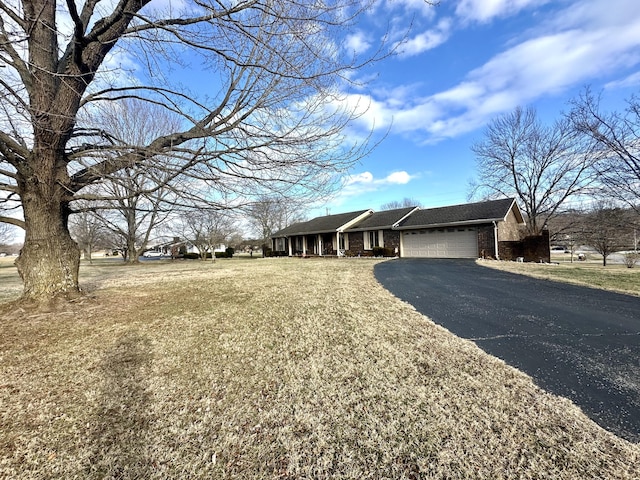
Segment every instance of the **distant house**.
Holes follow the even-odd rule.
[[[374,251],[404,257],[441,258],[476,258],[480,257],[512,259],[522,257],[529,261],[548,260],[550,256],[548,238],[523,238],[525,220],[514,198],[504,199],[425,209],[405,208],[376,212],[365,210],[337,215],[318,217],[306,222],[297,223],[275,233],[272,237],[273,251],[283,255],[352,255],[372,255]]]
[[[178,237],[174,237],[171,241],[157,245],[150,249],[150,251],[159,252],[164,256],[170,256],[176,258],[188,253],[200,254],[198,247],[188,240],[182,240]],[[226,247],[223,243],[214,247],[214,252],[225,252]]]

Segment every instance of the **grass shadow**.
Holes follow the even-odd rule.
[[[149,339],[135,332],[128,332],[116,341],[106,352],[100,364],[103,382],[96,410],[89,428],[88,442],[91,453],[85,471],[87,478],[148,478],[154,469],[148,452],[149,446],[149,426],[152,420],[150,413],[151,394],[148,383],[152,357]]]

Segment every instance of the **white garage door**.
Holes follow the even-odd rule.
[[[402,238],[403,242],[403,247],[402,256],[407,257],[450,258],[477,258],[478,254],[477,237],[477,231],[473,228],[451,228],[449,229],[438,229],[409,231],[403,232]]]

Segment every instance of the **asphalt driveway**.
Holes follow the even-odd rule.
[[[472,260],[400,259],[376,264],[375,276],[381,284],[399,298],[411,304],[419,311],[458,336],[474,341],[482,349],[530,375],[538,385],[550,392],[569,398],[601,426],[630,441],[640,442],[640,297],[612,293],[594,289],[535,279],[479,266]]]

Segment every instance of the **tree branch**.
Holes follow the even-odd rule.
[[[18,219],[12,217],[0,216],[0,223],[4,223],[13,225],[23,229],[23,230],[26,229],[25,221]]]

